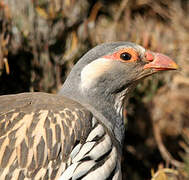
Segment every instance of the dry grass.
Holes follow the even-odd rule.
[[[61,0],[46,0],[34,1],[23,0],[21,4],[19,0],[1,0],[0,6],[0,93],[4,94],[27,91],[43,91],[55,93],[65,79],[70,70],[76,61],[82,54],[95,45],[103,42],[118,41],[132,41],[138,43],[147,48],[167,54],[174,59],[181,66],[180,70],[175,73],[167,73],[166,76],[161,75],[145,80],[143,84],[138,86],[133,99],[132,97],[128,111],[128,119],[134,124],[130,124],[126,136],[127,145],[124,148],[123,168],[124,170],[123,175],[128,174],[128,179],[137,180],[146,178],[150,179],[150,169],[157,168],[159,163],[164,163],[169,167],[171,162],[164,159],[158,153],[157,144],[153,135],[152,124],[156,123],[161,133],[162,144],[166,146],[167,151],[171,154],[171,158],[181,161],[180,151],[182,154],[182,158],[187,159],[185,162],[186,167],[185,172],[189,170],[188,160],[189,152],[178,143],[183,139],[183,128],[189,127],[188,120],[188,116],[189,95],[188,93],[189,85],[189,2],[185,0],[125,0],[113,1]],[[176,172],[180,173],[180,169],[177,167],[173,174]],[[139,136],[138,140],[132,140],[135,136]],[[152,180],[158,180],[155,174]],[[166,174],[162,169],[159,174]],[[170,136],[174,142],[169,141]],[[140,162],[136,168],[136,162]],[[184,146],[189,147],[186,142]],[[175,147],[173,143],[179,145]]]

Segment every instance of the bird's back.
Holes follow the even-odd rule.
[[[24,93],[22,94],[4,96],[0,96],[0,175],[0,179],[36,179],[53,179],[75,179],[79,178],[88,179],[102,179],[110,177],[116,179],[120,178],[120,170],[119,155],[111,135],[105,126],[93,116],[93,114],[84,107],[78,103],[65,97],[61,96],[43,93]]]

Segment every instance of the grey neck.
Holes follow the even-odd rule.
[[[122,145],[125,130],[123,118],[123,108],[125,101],[127,101],[130,88],[127,88],[120,92],[115,94],[108,94],[107,92],[103,92],[95,91],[95,89],[89,90],[91,91],[86,91],[82,93],[79,91],[79,87],[75,88],[74,87],[70,88],[67,88],[69,84],[65,83],[62,88],[60,92],[60,94],[65,96],[78,102],[85,106],[88,109],[98,118],[102,121],[107,128],[114,134],[116,138],[120,143]]]
[[[109,122],[111,125],[111,127],[107,127],[115,134],[116,139],[122,144],[123,139],[124,135],[124,131],[125,131],[123,118],[122,113],[123,115],[123,104],[122,104],[124,100],[125,99],[121,98],[121,102],[119,99],[118,101],[119,97],[112,94],[107,95],[107,94],[99,92],[96,92],[99,94],[93,95],[95,94],[91,94],[91,90],[89,95],[89,93],[87,94],[89,98],[86,98],[90,100],[87,103],[91,105],[101,114],[105,117],[105,121],[103,123],[107,126]],[[116,103],[119,101],[120,103]],[[98,98],[98,99],[96,98],[97,96]]]

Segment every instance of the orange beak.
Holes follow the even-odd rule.
[[[179,68],[177,64],[170,58],[167,56],[163,54],[151,52],[152,51],[147,51],[145,54],[145,56],[146,60],[150,63],[147,63],[144,67],[144,69],[153,69],[157,71],[174,70],[178,69]]]

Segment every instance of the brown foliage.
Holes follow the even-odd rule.
[[[123,166],[123,175],[127,174],[128,178],[134,180],[150,178],[150,169],[158,167],[158,164],[166,162],[167,166],[175,160],[182,161],[182,157],[188,157],[186,149],[179,142],[185,142],[182,135],[183,133],[183,128],[188,128],[189,84],[189,16],[189,2],[185,0],[129,0],[109,1],[65,0],[47,0],[33,1],[23,0],[21,4],[19,0],[4,0],[0,2],[0,94],[6,94],[27,91],[43,91],[55,93],[59,88],[74,64],[82,54],[92,47],[100,43],[112,41],[132,41],[152,50],[162,52],[172,57],[181,67],[179,72],[158,76],[145,80],[143,84],[139,85],[127,109],[129,122],[125,140],[127,145],[124,147]],[[154,136],[152,125],[158,128],[159,141],[157,137],[157,132]],[[163,153],[161,149],[166,143],[165,151]],[[160,147],[161,156],[157,147],[157,143]],[[167,158],[166,153],[172,154]],[[184,153],[181,157],[180,152]]]

